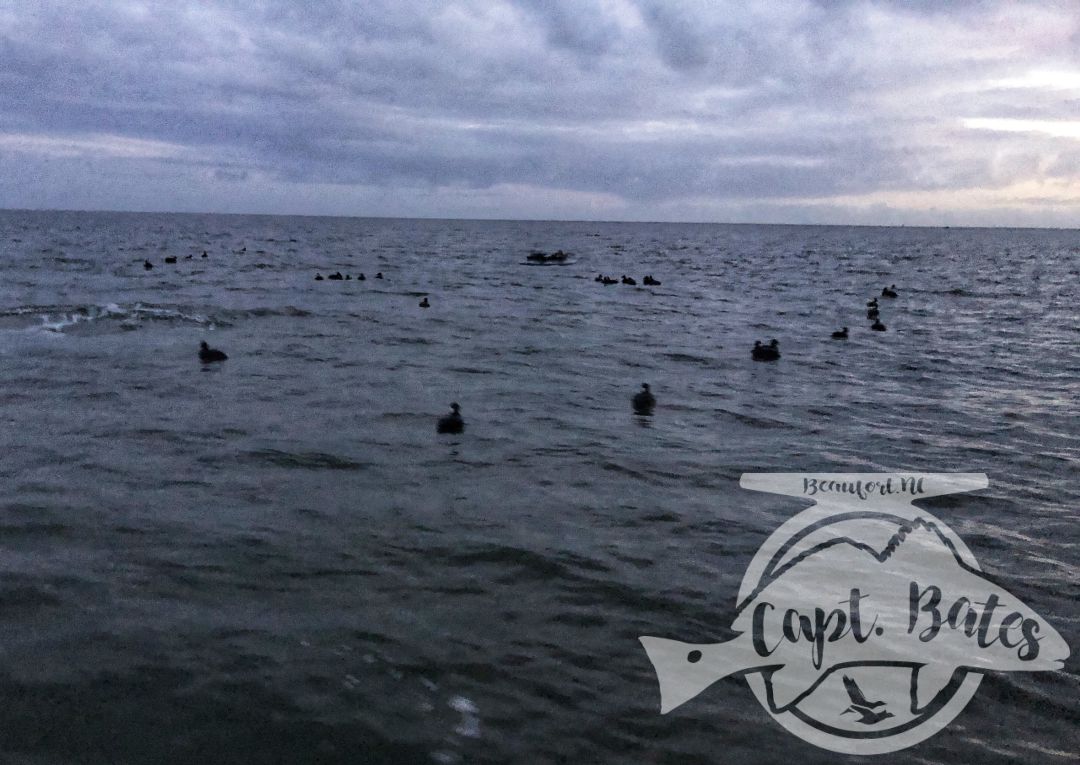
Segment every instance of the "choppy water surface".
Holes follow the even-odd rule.
[[[701,643],[727,638],[742,573],[766,535],[805,504],[737,488],[742,471],[964,470],[989,473],[990,490],[931,505],[966,541],[982,564],[1080,649],[1079,376],[1080,233],[1059,231],[484,222],[0,212],[0,408],[5,438],[0,489],[0,751],[20,762],[773,762],[838,760],[790,736],[767,716],[741,679],[726,679],[675,713],[660,717],[655,675],[636,637],[653,633]],[[888,762],[1066,762],[1080,749],[1076,658],[1061,673],[988,675],[975,699],[948,729]],[[864,300],[894,282],[901,297],[882,305],[886,333],[869,332]],[[468,424],[463,437],[435,437],[434,420],[458,400]],[[661,404],[648,422],[632,415],[628,398],[649,381]],[[750,362],[749,345],[778,337],[784,357],[775,365]],[[660,287],[601,286],[598,273],[660,278]],[[195,355],[200,339],[229,352],[228,363],[203,369]],[[573,252],[563,266],[525,265],[530,250]],[[367,281],[313,281],[337,269]],[[842,324],[852,328],[846,343],[827,339]]]

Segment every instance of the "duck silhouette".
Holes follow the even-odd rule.
[[[419,307],[423,308],[427,308],[430,307],[430,304],[427,297],[424,297],[420,303],[419,302]]]
[[[324,277],[319,273],[317,273],[314,279],[314,280],[319,281],[324,280]]]
[[[882,297],[891,298],[897,298],[897,293],[895,290],[896,285],[894,283],[891,287],[883,288],[881,294]]]
[[[375,276],[376,279],[382,279],[384,278],[382,272],[377,272]]]
[[[879,309],[876,307],[872,307],[867,312],[867,319],[876,319],[879,317],[880,313]]]
[[[360,282],[366,280],[364,273],[360,273],[357,278]]]
[[[780,359],[780,353],[777,340],[773,339],[768,346],[763,346],[760,341],[756,341],[752,351],[752,359],[760,361],[772,361]]]
[[[886,331],[886,326],[878,319],[876,317],[874,322],[871,326],[871,329],[875,331]]]
[[[632,399],[632,405],[636,414],[648,416],[652,414],[656,403],[655,396],[651,393],[649,384],[642,383],[642,390],[635,394]]]
[[[869,300],[866,304],[868,308],[878,308],[878,300],[876,297]]]
[[[848,327],[845,326],[840,330],[833,332],[831,336],[834,339],[848,339]]]
[[[199,358],[202,363],[208,363],[224,361],[229,357],[221,350],[210,348],[207,343],[204,341],[200,343]]]
[[[626,285],[636,286],[638,282],[632,278],[622,275],[622,283]]]
[[[208,253],[205,251],[203,251],[201,257],[204,258],[208,258]],[[245,249],[246,251],[246,248]]]
[[[154,268],[154,265],[148,260],[144,260],[144,262],[143,266],[145,270],[150,270]]]
[[[175,256],[169,256],[164,259],[165,264],[173,264],[177,263],[177,257]]]
[[[854,712],[860,715],[859,723],[869,725],[875,724],[894,715],[886,710],[876,711],[878,707],[883,707],[886,703],[882,701],[868,701],[853,678],[845,675],[842,680],[849,697],[851,704],[841,715]]]
[[[327,277],[328,280],[344,280],[344,276],[338,271],[332,274]]]
[[[460,412],[460,405],[455,402],[451,404],[452,412],[438,419],[436,429],[438,433],[443,434],[447,433],[454,434],[458,434],[464,432],[464,422]]]

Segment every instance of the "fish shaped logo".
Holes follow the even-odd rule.
[[[722,678],[742,675],[766,710],[788,730],[822,748],[844,753],[873,754],[893,751],[918,743],[948,725],[973,696],[985,672],[1058,670],[1071,653],[1063,638],[1033,610],[986,575],[964,542],[938,518],[911,503],[918,499],[986,488],[985,474],[743,474],[743,488],[811,499],[815,503],[780,526],[758,550],[743,579],[730,639],[710,644],[693,644],[647,635],[640,638],[659,679],[662,714],[676,709]]]

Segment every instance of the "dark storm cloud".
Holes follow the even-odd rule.
[[[0,2],[0,159],[11,167],[48,161],[74,163],[92,156],[96,173],[122,172],[137,185],[140,160],[154,206],[168,208],[171,192],[198,206],[200,177],[261,199],[257,184],[482,190],[511,184],[624,198],[629,209],[671,208],[681,199],[761,202],[988,185],[1001,186],[1041,170],[1063,176],[1071,153],[1058,146],[1041,153],[1009,143],[1017,136],[963,129],[961,118],[1071,119],[1080,89],[1047,100],[1045,90],[1004,81],[1036,64],[1057,70],[1075,69],[1075,14],[1058,4],[859,2],[792,0],[766,4],[645,0],[543,0],[439,2],[292,2],[265,0],[150,5],[133,2]],[[19,204],[17,189],[0,185],[0,204]],[[174,177],[172,189],[154,185]]]

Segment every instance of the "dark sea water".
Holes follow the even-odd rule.
[[[963,714],[937,736],[878,762],[1074,763],[1080,744],[1080,513],[1080,232],[1064,231],[440,221],[177,215],[0,212],[0,500],[0,749],[5,763],[310,763],[647,763],[856,762],[803,743],[771,720],[741,678],[724,679],[676,712],[660,716],[657,681],[637,636],[654,633],[699,643],[727,639],[742,574],[764,538],[807,503],[739,489],[743,471],[969,471],[989,474],[989,490],[926,504],[965,540],[982,566],[1057,628],[1075,654],[1061,673],[990,673]],[[882,305],[886,333],[869,332],[864,300],[894,282],[901,296]],[[464,436],[435,436],[434,422],[459,401],[468,426]],[[661,402],[651,420],[633,416],[628,399],[646,381]],[[775,365],[750,362],[751,343],[776,337],[784,356]],[[596,273],[661,279],[659,288],[597,285]],[[525,265],[531,249],[574,253],[564,266]],[[225,364],[202,367],[195,352],[203,339],[231,356]],[[367,281],[313,281],[337,269]],[[843,324],[852,328],[846,343],[828,339]]]

